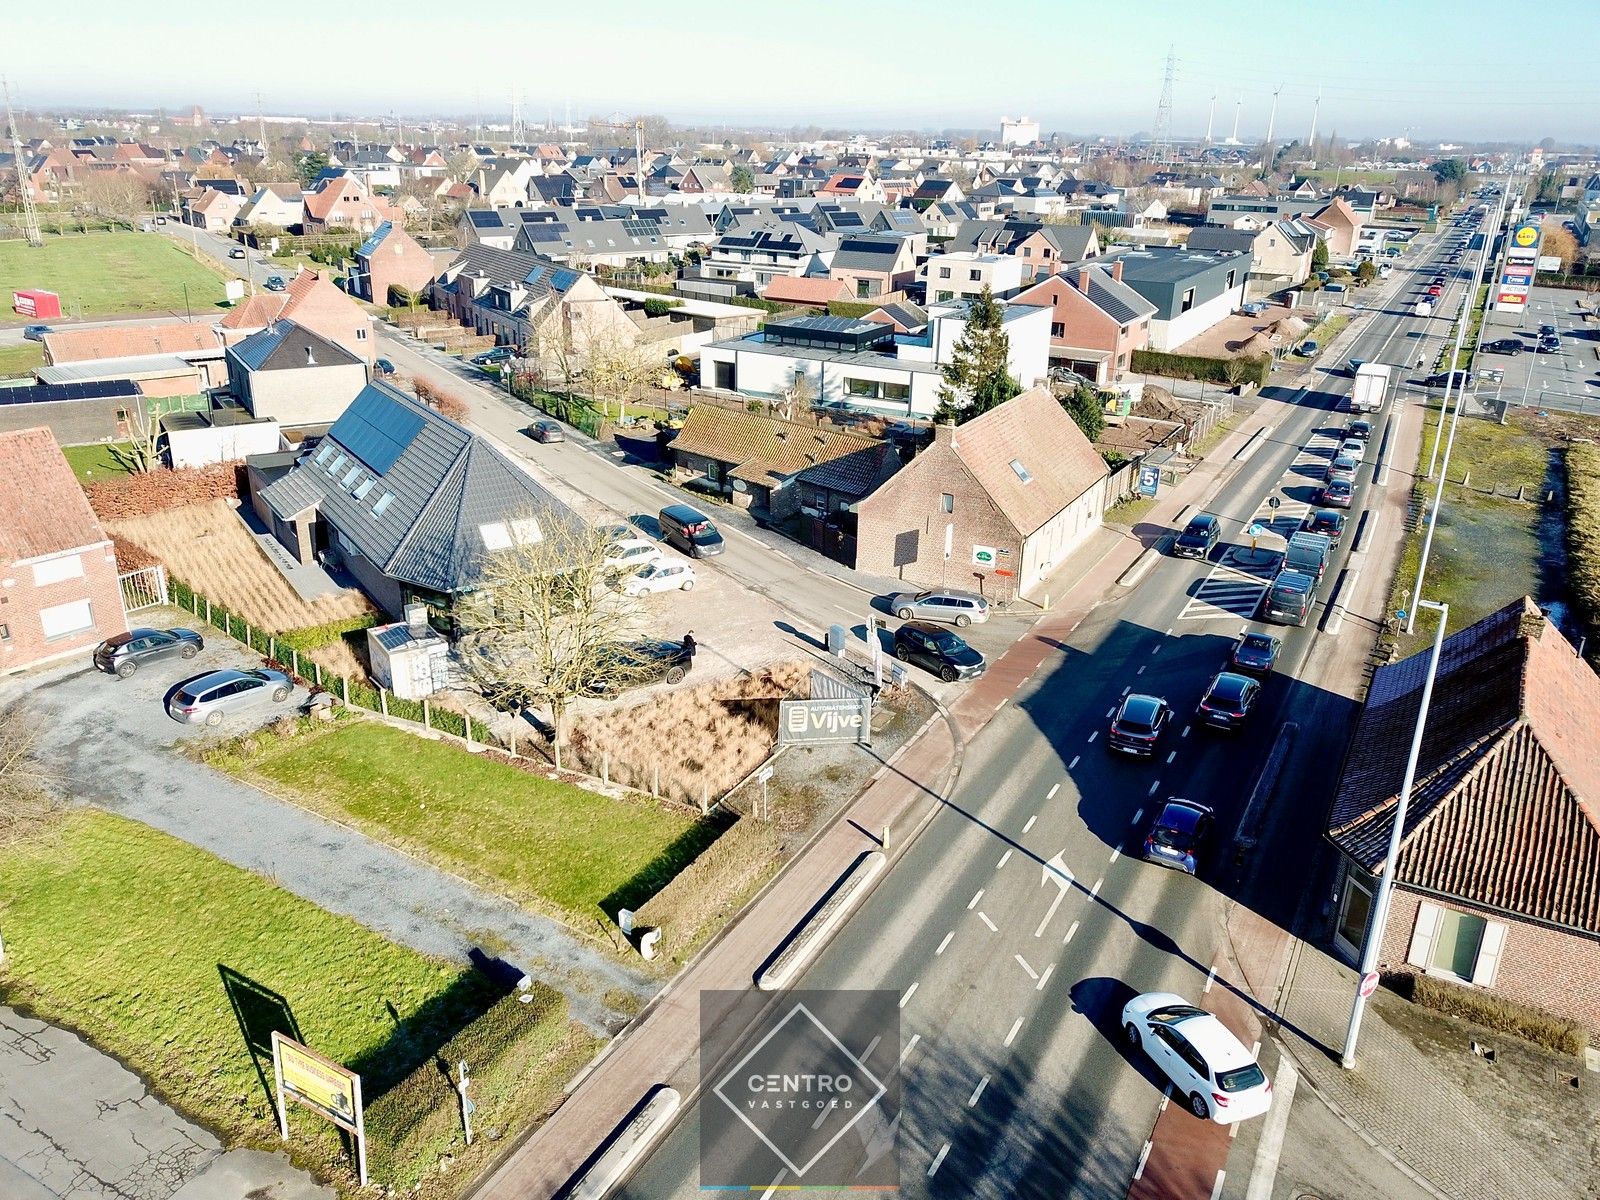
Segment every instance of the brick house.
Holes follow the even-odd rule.
[[[854,302],[855,296],[849,284],[840,279],[825,277],[777,276],[769,282],[762,294],[763,299],[797,307],[826,309],[831,302]]]
[[[803,512],[819,521],[863,498],[899,467],[899,457],[888,442],[817,425],[701,404],[692,407],[670,449],[673,477],[720,495],[764,518],[778,523]],[[809,485],[801,483],[811,471]]]
[[[339,174],[321,180],[304,198],[303,228],[306,235],[314,235],[346,230],[370,233],[386,221],[397,225],[403,223],[403,214],[382,197],[373,194],[352,175]]]
[[[128,629],[113,548],[51,432],[44,427],[0,433],[0,512],[6,513],[0,532],[0,675],[86,652],[101,641]]]
[[[916,276],[915,239],[893,234],[850,236],[843,238],[830,263],[829,278],[844,283],[850,288],[852,299],[897,299]]]
[[[999,254],[1022,260],[1024,282],[1050,276],[1066,265],[1097,256],[1100,252],[1099,234],[1091,224],[1068,226],[1025,220],[963,220],[946,250],[950,252],[969,251],[978,254]]]
[[[390,289],[396,286],[414,294],[424,291],[437,273],[433,258],[424,247],[397,225],[384,221],[357,250],[355,269],[348,278],[347,289],[350,293],[369,302],[382,305],[390,303]]]
[[[934,443],[857,506],[858,540],[855,569],[922,587],[959,586],[996,598],[1011,598],[1036,586],[1099,526],[1107,502],[1105,462],[1053,395],[1045,388],[1034,388],[961,426],[936,425]]]
[[[1328,230],[1326,238],[1330,255],[1337,259],[1348,259],[1354,254],[1363,224],[1361,218],[1345,199],[1337,197],[1328,204],[1313,214],[1311,219]]]
[[[1155,305],[1122,282],[1123,263],[1120,259],[1080,263],[1034,285],[1013,298],[1016,304],[1046,306],[1051,309],[1050,365],[1073,371],[1103,386],[1113,383],[1129,369],[1132,352],[1148,347]]]
[[[1600,757],[1595,754],[1594,731],[1600,727],[1600,678],[1526,597],[1444,640],[1378,963],[1385,969],[1430,973],[1573,1019],[1600,1033]],[[1335,950],[1355,962],[1369,933],[1373,899],[1385,857],[1431,649],[1377,670],[1352,740],[1325,833],[1340,855],[1332,938]]]
[[[282,293],[261,292],[235,306],[218,322],[226,343],[232,345],[280,320],[291,320],[333,342],[370,365],[376,357],[372,317],[354,300],[318,271],[301,270]]]

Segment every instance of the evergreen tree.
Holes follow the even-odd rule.
[[[1086,437],[1092,442],[1100,437],[1105,427],[1105,415],[1103,402],[1094,388],[1080,384],[1069,393],[1058,398],[1062,406],[1074,420]]]
[[[986,284],[981,294],[971,300],[965,329],[953,352],[952,361],[943,368],[945,386],[941,388],[936,420],[964,423],[1000,405],[1022,391],[1020,384],[1008,372],[1009,338],[1003,328],[1003,310]]]

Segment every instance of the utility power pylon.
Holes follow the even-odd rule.
[[[19,184],[22,213],[23,232],[29,246],[38,247],[43,246],[43,238],[28,176],[26,162],[12,107],[8,81],[0,76],[0,88],[4,94],[7,128]]]
[[[1163,161],[1169,148],[1168,144],[1171,136],[1171,126],[1176,59],[1174,46],[1169,45],[1169,51],[1167,55],[1163,86],[1157,112],[1151,150],[1153,161]]]

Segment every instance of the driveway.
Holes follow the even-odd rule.
[[[615,1032],[625,1015],[607,1008],[601,997],[615,990],[646,999],[655,985],[585,942],[555,920],[527,912],[510,901],[208,767],[181,752],[181,747],[209,735],[201,728],[177,725],[161,709],[160,699],[172,686],[200,670],[258,662],[220,635],[196,661],[156,664],[124,682],[76,665],[0,682],[0,704],[19,698],[39,716],[41,755],[58,775],[58,787],[76,800],[140,821],[270,879],[291,892],[421,952],[466,963],[480,946],[568,994],[574,1017],[598,1032]],[[241,733],[245,723],[233,717],[221,732]],[[261,709],[263,721],[294,704]]]
[[[334,1193],[291,1165],[285,1155],[246,1150],[225,1152],[215,1137],[157,1100],[138,1076],[71,1033],[0,1008],[0,1152],[0,1195],[7,1200],[234,1200],[332,1200]]]

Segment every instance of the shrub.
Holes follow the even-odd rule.
[[[684,952],[694,946],[704,928],[723,925],[733,914],[736,906],[777,857],[781,843],[776,826],[746,816],[735,823],[636,911],[636,922],[644,927],[662,929],[664,948],[681,960]]]
[[[1568,582],[1581,617],[1591,630],[1600,619],[1600,514],[1600,447],[1592,443],[1576,443],[1568,446],[1565,453],[1567,518]]]
[[[350,634],[371,628],[380,622],[379,614],[370,613],[313,626],[288,630],[276,636],[279,648],[291,648],[304,655],[316,649],[335,643]]]
[[[1428,975],[1407,973],[1410,999],[1418,1005],[1524,1039],[1559,1053],[1576,1056],[1588,1045],[1588,1034],[1582,1026],[1539,1009]],[[1404,994],[1405,984],[1395,988]]]
[[[1135,350],[1132,356],[1131,364],[1133,371],[1172,378],[1228,384],[1235,383],[1228,377],[1230,360],[1194,355],[1180,355],[1151,350]],[[1262,355],[1251,359],[1241,360],[1251,364],[1252,369],[1238,382],[1251,383],[1258,387],[1265,384],[1271,365],[1270,355]],[[1239,368],[1233,368],[1236,376]]]
[[[828,303],[827,308],[828,315],[849,318],[860,318],[882,306],[878,303],[834,300]]]
[[[667,315],[671,310],[681,307],[683,302],[677,300],[659,299],[654,298],[643,301],[643,311],[647,317],[659,317]]]
[[[238,464],[225,463],[200,468],[173,470],[163,468],[104,480],[86,485],[84,490],[96,515],[104,521],[139,516],[218,499],[236,498],[241,494]]]

